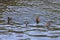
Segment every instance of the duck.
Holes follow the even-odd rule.
[[[46,22],[45,28],[46,26],[46,28],[51,30],[51,27],[50,29],[52,22],[53,24],[53,21],[50,21]]]
[[[38,15],[36,18],[36,24],[39,24],[40,20]]]
[[[13,24],[12,26],[11,23],[12,18],[8,17],[7,18],[7,23],[3,25],[0,25],[2,27],[7,27],[11,26],[12,28]]]
[[[21,25],[15,25],[19,27],[19,26],[23,28],[28,28],[28,26],[29,22],[27,21],[23,21],[25,22]]]
[[[8,21],[7,24],[11,24],[10,23],[12,19],[13,18],[8,17],[7,20]]]
[[[49,27],[51,24],[51,22],[47,22],[45,26],[47,29],[51,29]]]
[[[29,24],[30,27],[44,27],[44,23],[40,23],[40,21],[41,21],[39,16],[36,16],[35,22],[37,22],[33,24]]]
[[[26,21],[24,22],[26,27],[27,27],[29,23],[30,22]]]

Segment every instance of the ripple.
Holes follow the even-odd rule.
[[[1,6],[0,9],[0,40],[60,40],[60,6],[59,2],[60,2],[59,0],[47,0],[49,1],[45,0],[27,0],[19,1],[21,0],[18,1],[16,0],[16,4],[14,1],[13,3],[9,2],[9,7],[8,4],[4,4],[4,2],[2,3],[0,3],[0,5],[4,5],[5,6]],[[45,26],[45,23],[49,20],[52,20],[53,22],[51,26],[48,27],[51,29],[47,29]],[[40,20],[41,20],[39,24],[37,24],[35,23],[35,19],[38,14],[40,16]],[[13,25],[8,25],[7,22],[7,17],[11,17],[12,19],[12,21]],[[30,22],[29,23],[27,27],[26,28],[26,24],[23,23],[26,21]],[[13,5],[10,5],[11,4]]]
[[[39,37],[46,37],[48,33],[39,31],[27,31],[26,34],[30,36]]]

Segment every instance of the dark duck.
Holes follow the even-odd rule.
[[[8,17],[7,20],[8,21],[7,24],[11,24],[10,23],[12,19],[13,18]]]
[[[36,18],[36,24],[39,24],[40,20],[38,15]]]

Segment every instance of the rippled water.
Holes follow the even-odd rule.
[[[60,0],[37,0],[33,1],[35,0],[31,1],[33,0],[30,1],[26,0],[28,1],[24,0],[26,1],[18,1],[14,4],[15,3],[10,3],[10,5],[8,4],[4,4],[4,6],[1,2],[0,5],[1,5],[0,8],[0,40],[60,40],[60,3],[59,5]],[[49,20],[53,21],[52,25],[48,27],[52,28],[50,30],[45,27],[46,22],[49,21],[51,21]],[[39,15],[40,16],[40,20],[41,20],[39,24],[38,25],[40,26],[35,26],[37,25],[35,21],[37,15],[38,16]],[[11,17],[12,19],[11,24],[14,24],[12,25],[8,25],[7,22],[7,17]],[[29,23],[27,27],[26,26],[24,22],[26,21],[30,22]]]

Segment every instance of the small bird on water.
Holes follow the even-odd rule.
[[[50,28],[52,21],[48,21],[46,24],[47,29],[51,29]]]
[[[39,24],[40,20],[38,15],[36,18],[36,23]]]
[[[24,22],[27,28],[28,25],[30,23],[27,21]]]
[[[10,21],[13,19],[9,17],[6,19],[8,20],[7,24],[10,24]]]

